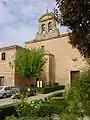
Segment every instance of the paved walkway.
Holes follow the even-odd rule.
[[[31,102],[33,100],[45,99],[46,98],[53,94],[53,93],[60,92],[64,91],[65,90],[60,90],[58,91],[53,92],[46,94],[39,94],[39,93],[35,96],[28,97],[28,102]],[[0,106],[10,104],[16,102],[16,100],[15,99],[7,98],[5,99],[0,99]],[[90,120],[87,116],[82,120]]]
[[[53,94],[53,93],[60,92],[64,91],[65,90],[60,90],[58,91],[53,92],[46,94],[39,94],[38,92],[36,96],[34,96],[28,97],[28,102],[32,102],[30,101],[35,100],[38,99],[36,100],[43,99],[44,99]],[[0,99],[0,106],[9,104],[13,103],[17,101],[18,100],[10,98],[6,98],[4,99]]]
[[[36,100],[43,99],[47,98],[54,93],[58,92],[62,92],[66,90],[59,90],[57,91],[46,94],[38,94],[35,96],[30,97],[28,98],[28,102],[33,101],[31,100],[35,100],[38,99]]]

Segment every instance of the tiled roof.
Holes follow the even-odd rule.
[[[2,47],[1,46],[0,51],[3,50],[8,50],[13,49],[22,48],[22,47],[17,45],[14,45],[10,46]]]

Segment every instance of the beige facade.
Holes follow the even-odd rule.
[[[27,41],[25,45],[26,49],[37,48],[39,47],[40,48],[45,52],[45,54],[47,61],[45,65],[44,66],[44,70],[40,76],[40,81],[44,82],[42,83],[45,84],[51,84],[56,82],[63,85],[71,84],[74,73],[75,74],[82,71],[86,64],[84,58],[80,56],[80,53],[76,50],[78,49],[72,48],[72,47],[68,42],[69,39],[68,34],[64,34],[62,35],[60,34],[58,29],[57,28],[56,21],[53,14],[48,12],[39,18],[39,29],[37,33],[36,34],[36,39],[31,41]],[[3,60],[0,57],[0,81],[1,81],[3,85],[25,85],[29,84],[27,79],[23,77],[22,77],[15,72],[15,69],[12,69],[9,64],[10,64],[10,61],[12,61],[13,57],[17,51],[17,49],[20,47],[18,46],[10,46],[12,47],[8,47],[0,48],[0,56],[2,57],[2,53],[5,53],[5,60]],[[31,79],[31,84],[36,84],[37,81],[35,77],[32,81]],[[3,84],[3,80],[4,78],[4,82]],[[1,86],[1,82],[0,84]]]
[[[15,75],[14,68],[12,71],[12,69],[9,64],[9,62],[13,59],[11,58],[15,55],[16,51],[16,48],[11,46],[12,47],[8,48],[10,47],[0,48],[0,85],[12,85],[10,86],[14,85],[14,73]],[[5,53],[5,58],[6,59],[2,60],[2,54]]]
[[[28,84],[28,80],[25,78],[19,75],[15,72],[15,68],[13,63],[12,63],[15,57],[15,55],[17,51],[20,47],[20,46],[13,45],[15,46],[11,46],[0,48],[0,85],[9,86],[15,86],[24,85]],[[3,55],[4,53],[4,57]]]
[[[37,48],[42,48],[43,45],[43,48],[48,57],[48,59],[46,65],[46,69],[44,69],[44,73],[43,74],[45,73],[46,78],[42,78],[45,79],[42,81],[46,81],[48,83],[58,82],[60,84],[65,84],[63,85],[71,84],[71,73],[79,73],[77,72],[82,71],[83,67],[85,67],[85,62],[83,57],[81,57],[79,51],[78,51],[74,48],[72,48],[72,47],[68,42],[69,39],[68,34],[66,34],[60,35],[59,31],[56,26],[56,21],[52,13],[48,13],[48,12],[42,16],[39,20],[39,29],[36,36],[36,39],[32,41],[27,41],[26,44],[26,48],[29,49],[36,47]],[[49,27],[49,22],[52,25],[50,26]]]

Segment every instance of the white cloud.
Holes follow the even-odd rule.
[[[14,44],[24,45],[24,43],[25,41],[34,39],[36,35],[36,33],[38,29],[38,20],[40,16],[44,14],[46,10],[46,6],[48,6],[48,10],[51,11],[52,11],[55,5],[55,0],[0,0],[0,11],[3,11],[0,14],[0,47],[2,46]],[[66,32],[65,31],[62,27],[61,30],[62,32]],[[5,2],[2,2],[3,1]]]

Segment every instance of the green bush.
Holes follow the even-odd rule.
[[[55,86],[58,86],[60,84],[56,82],[51,85]]]
[[[39,92],[44,94],[52,92],[59,90],[62,90],[66,87],[63,85],[53,85],[51,86],[46,86],[42,88],[39,89]]]
[[[56,98],[50,100],[48,99],[44,101],[45,100],[35,100],[30,102],[32,103],[28,103],[24,101],[19,102],[16,104],[9,105],[0,107],[0,120],[5,120],[3,119],[8,120],[48,120],[46,116],[50,117],[53,114],[57,114],[59,115],[62,111],[66,105],[65,99],[59,99],[59,96],[58,99]]]
[[[59,97],[54,97],[54,98],[50,100],[50,104],[56,106],[54,107],[55,113],[56,114],[60,115],[63,110],[64,110],[67,105],[67,103],[65,99],[66,98],[61,97],[63,98]]]
[[[31,117],[20,117],[18,118],[12,115],[12,116],[5,117],[7,118],[4,120],[49,120],[49,117],[47,116],[43,118],[41,117],[37,118],[35,117],[29,118]]]
[[[4,119],[6,120],[21,120],[17,118],[13,115],[11,116],[9,116]]]
[[[17,116],[17,113],[15,109],[15,104],[12,104],[8,105],[0,106],[0,120],[4,120],[6,116],[9,116],[13,115]]]
[[[47,103],[48,104],[43,104],[41,105],[39,110],[38,113],[40,117],[51,116],[54,112],[55,114],[54,105],[51,105]]]
[[[57,92],[53,93],[53,94],[49,96],[49,98],[56,97],[63,97],[63,92]]]
[[[55,105],[49,103],[51,102],[45,101],[40,101],[42,100],[38,101],[40,100],[34,100],[36,101],[32,101],[29,105],[29,103],[24,103],[26,102],[17,105],[16,112],[17,110],[18,116],[25,117],[23,116],[32,117],[36,117],[34,116],[39,117],[44,117],[49,115],[50,116],[55,112],[54,107]]]

